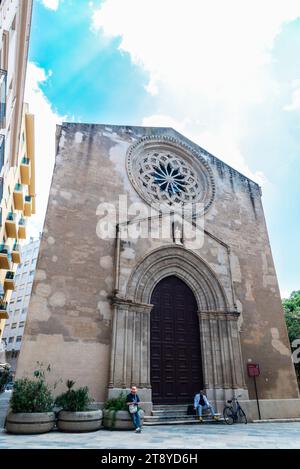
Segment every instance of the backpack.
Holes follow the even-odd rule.
[[[187,410],[187,415],[195,415],[196,411],[195,412],[194,407],[191,403],[191,405],[188,405]]]

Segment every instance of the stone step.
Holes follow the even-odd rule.
[[[252,420],[252,423],[287,423],[296,422],[300,422],[300,418],[275,418],[273,419],[266,419],[256,420]]]
[[[221,418],[217,421],[208,418],[204,418],[202,423],[201,423],[196,419],[194,417],[190,418],[188,416],[185,418],[171,419],[173,418],[167,419],[160,419],[156,418],[153,420],[147,416],[144,420],[144,424],[145,426],[166,425],[179,425],[196,424],[200,425],[207,424],[223,424],[225,419]]]
[[[187,410],[179,410],[170,409],[166,410],[152,410],[152,415],[158,415],[156,416],[163,415],[169,415],[173,414],[178,415],[187,415]]]
[[[163,405],[153,405],[153,410],[173,410],[171,409],[180,410],[187,410],[188,406],[192,403],[187,403],[189,404],[185,404]]]
[[[163,414],[158,416],[157,415],[145,416],[144,418],[152,421],[157,420],[179,419],[183,419],[182,418],[194,420],[195,418],[195,416],[185,415],[172,414],[168,414],[168,415]]]
[[[190,415],[183,411],[173,411],[169,410],[171,411],[152,411],[152,416],[155,417],[159,418],[161,417],[165,418],[178,417],[178,418],[187,417],[195,418],[196,415],[194,414]],[[203,411],[203,417],[207,417],[210,418],[211,416],[212,415],[208,412]],[[216,414],[219,418],[221,415],[222,414],[216,413]]]

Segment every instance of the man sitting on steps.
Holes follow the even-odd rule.
[[[196,410],[197,415],[199,422],[203,423],[202,415],[202,411],[208,409],[209,409],[214,420],[218,420],[218,418],[215,414],[214,408],[213,407],[208,400],[203,390],[201,390],[200,393],[195,395],[194,400],[194,410]]]

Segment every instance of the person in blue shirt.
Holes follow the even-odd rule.
[[[195,395],[194,400],[194,410],[196,410],[199,422],[203,422],[202,415],[202,411],[206,409],[209,409],[213,418],[218,421],[218,417],[215,414],[214,408],[213,407],[208,400],[203,390],[201,390],[200,393]]]
[[[140,399],[137,393],[137,389],[136,385],[131,387],[131,392],[127,395],[126,402],[133,424],[135,428],[135,429],[136,434],[141,432],[141,424],[138,406]]]

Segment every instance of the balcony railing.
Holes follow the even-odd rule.
[[[0,69],[0,128],[5,128],[6,109],[6,105],[7,85],[7,71],[2,69]]]
[[[8,303],[3,300],[3,296],[1,299],[0,297],[0,319],[8,319],[9,316],[7,311],[8,307]]]
[[[15,241],[12,251],[12,262],[17,264],[21,263],[21,259],[20,248],[19,244]]]
[[[0,310],[2,311],[6,311],[7,309],[8,303],[4,301],[1,299],[0,300]]]
[[[6,274],[4,281],[4,290],[5,292],[8,290],[14,290],[14,278],[15,272],[11,271],[8,271]]]
[[[21,161],[20,169],[21,177],[21,182],[24,184],[29,185],[30,183],[31,174],[30,165],[30,159],[25,157],[23,157]]]
[[[25,197],[24,210],[24,215],[27,216],[31,216],[32,214],[32,197],[30,195],[26,195]]]
[[[13,195],[14,201],[14,205],[16,210],[23,210],[24,198],[24,194],[23,196],[24,191],[24,187],[22,184],[18,183],[15,186],[14,192]]]
[[[11,268],[11,262],[12,260],[11,251],[9,246],[4,244],[1,244],[0,247],[0,268],[3,269],[7,270]]]
[[[16,220],[16,216],[13,212],[9,212],[5,223],[6,232],[8,237],[11,238],[17,238],[17,231]]]
[[[20,218],[19,223],[18,233],[18,237],[21,239],[26,239],[26,230],[27,220],[23,218]]]

